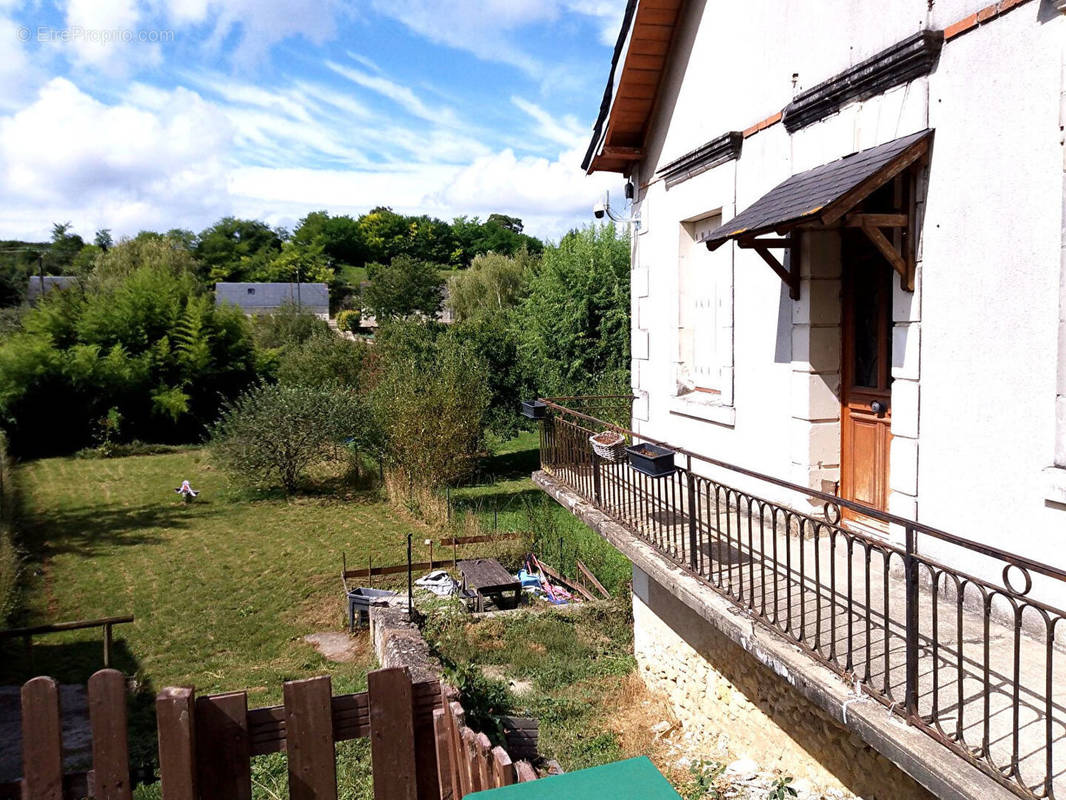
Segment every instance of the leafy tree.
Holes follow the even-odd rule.
[[[194,253],[201,264],[201,276],[208,283],[244,280],[262,270],[280,253],[282,240],[278,233],[263,222],[227,217],[200,233]]]
[[[387,207],[377,207],[359,218],[358,222],[361,236],[368,249],[368,259],[377,262],[387,262],[404,253],[408,227],[406,218]]]
[[[373,313],[379,322],[383,320],[421,315],[432,318],[441,310],[443,297],[442,282],[438,268],[432,264],[414,259],[408,256],[397,256],[388,266],[376,263],[368,265],[369,284],[363,294],[365,307]]]
[[[167,236],[149,232],[142,232],[136,237],[122,242],[99,254],[95,263],[92,280],[100,284],[123,280],[136,271],[145,267],[152,267],[176,276],[196,276],[198,264],[191,252],[177,240]]]
[[[358,221],[347,215],[335,216],[331,217],[326,211],[316,211],[309,214],[302,219],[293,233],[292,240],[293,244],[306,247],[317,244],[333,265],[363,266],[369,258],[369,249],[364,239],[362,230]]]
[[[309,282],[330,283],[333,279],[334,273],[320,243],[301,245],[289,241],[284,243],[279,254],[262,270],[249,276],[253,280],[272,282]]]
[[[570,232],[558,244],[545,250],[540,266],[530,279],[529,292],[517,310],[520,336],[519,350],[528,374],[535,376],[538,393],[552,395],[594,394],[606,386],[627,387],[630,359],[629,238],[618,233],[613,224],[593,225]]]
[[[423,216],[407,218],[407,233],[403,248],[403,252],[412,258],[436,264],[447,264],[454,249],[454,238],[452,234],[451,226],[441,220],[423,215]]]
[[[432,487],[457,484],[471,474],[482,451],[485,417],[490,399],[487,364],[471,344],[443,329],[441,325],[405,321],[385,324],[374,347],[376,379],[371,390],[374,417],[384,439],[384,461],[414,484]]]
[[[96,244],[83,246],[82,248],[72,260],[70,267],[70,273],[77,276],[85,276],[89,274],[93,271],[98,257],[105,251]]]
[[[513,257],[492,253],[476,256],[469,269],[449,278],[447,304],[459,320],[470,320],[512,308],[526,295],[534,258],[523,248]]]
[[[463,266],[469,265],[475,256],[491,252],[506,255],[513,255],[523,248],[533,255],[541,253],[544,248],[540,240],[523,233],[523,223],[519,218],[498,214],[491,214],[487,221],[482,222],[477,218],[458,217],[452,221],[452,231],[455,243],[451,260],[454,265]]]
[[[481,314],[452,326],[450,334],[467,345],[485,361],[487,368],[486,375],[489,403],[485,418],[486,428],[500,438],[509,438],[518,432],[522,420],[516,412],[521,400],[533,394],[532,382],[519,356],[519,337],[515,318],[506,310]]]
[[[350,439],[358,439],[366,424],[358,396],[353,390],[336,385],[313,386],[282,384],[259,384],[225,407],[211,434],[211,450],[225,468],[254,485],[267,486],[279,484],[290,494],[296,490],[307,469],[317,463],[344,458],[347,452],[343,446]]]
[[[94,245],[105,252],[112,247],[114,243],[110,229],[104,228],[96,232],[94,239]]]
[[[70,266],[74,259],[85,244],[81,236],[71,233],[71,222],[53,223],[51,243],[49,250],[49,259],[53,267],[61,271],[65,268]]]

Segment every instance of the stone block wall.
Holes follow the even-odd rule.
[[[764,768],[776,769],[825,789],[844,788],[869,800],[928,800],[933,797],[915,781],[791,687],[787,680],[766,667],[642,572],[634,570],[634,647],[640,673],[647,686],[666,695],[690,742],[707,759],[751,758]]]

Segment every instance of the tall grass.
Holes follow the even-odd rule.
[[[5,624],[17,608],[18,581],[21,568],[21,558],[15,543],[14,522],[16,511],[17,499],[7,447],[6,437],[0,431],[0,624]]]

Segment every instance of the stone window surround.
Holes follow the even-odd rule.
[[[1055,439],[1052,465],[1044,469],[1046,499],[1052,503],[1066,505],[1066,167],[1063,168],[1063,238],[1060,263],[1060,289],[1058,327],[1058,360],[1055,405]],[[1064,82],[1060,100],[1060,131],[1066,131],[1066,84]],[[1054,0],[1054,6],[1060,12],[1066,12],[1066,0]],[[1062,60],[1062,72],[1066,79],[1066,52]],[[1061,143],[1066,147],[1066,132],[1059,136]]]
[[[1044,469],[1046,499],[1053,503],[1066,505],[1066,242],[1064,242],[1060,282],[1060,298],[1058,328],[1058,364],[1055,409],[1056,420],[1053,464]],[[1064,182],[1064,209],[1066,209],[1066,182]]]

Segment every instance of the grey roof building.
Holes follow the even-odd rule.
[[[55,289],[66,289],[78,285],[79,280],[78,276],[33,276],[28,281],[26,295],[27,302],[34,303],[42,296]]]
[[[286,304],[297,305],[302,309],[325,319],[329,317],[329,293],[327,283],[276,283],[224,282],[215,284],[215,295],[216,305],[229,304],[236,305],[247,314],[272,314]]]

